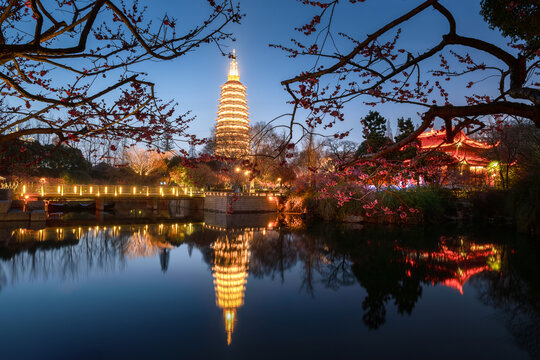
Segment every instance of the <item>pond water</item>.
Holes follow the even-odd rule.
[[[121,224],[50,227],[43,229],[0,229],[0,359],[154,358],[219,359],[336,359],[349,358],[386,359],[408,358],[421,359],[489,358],[532,359],[540,357],[540,294],[537,246],[532,242],[501,231],[427,230],[346,227],[329,224],[305,225],[294,217],[281,222],[263,218],[239,228],[242,218],[234,224],[222,219],[202,223]]]

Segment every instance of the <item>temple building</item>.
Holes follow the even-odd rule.
[[[231,62],[227,81],[221,88],[221,95],[218,108],[216,128],[216,140],[215,155],[237,159],[249,155],[250,151],[250,132],[246,94],[246,87],[241,83],[236,58],[234,50]]]
[[[486,151],[494,147],[491,145],[471,139],[462,131],[456,134],[452,143],[446,143],[446,132],[444,129],[438,130],[433,130],[422,133],[418,137],[421,151],[437,151],[445,153],[454,159],[454,168],[460,176],[468,175],[473,182],[479,182],[483,184],[490,184],[494,181],[492,178],[494,174],[489,164],[493,161],[486,156]]]
[[[253,235],[253,231],[240,231],[228,231],[219,235],[217,239],[212,245],[214,252],[214,263],[212,269],[214,281],[216,300],[216,305],[223,311],[223,315],[227,337],[227,345],[231,344],[237,313],[237,309],[244,304],[244,298],[245,288],[247,281],[250,256],[249,246]]]

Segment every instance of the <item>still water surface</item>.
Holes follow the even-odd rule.
[[[99,226],[69,226],[39,230],[21,229],[0,229],[0,359],[163,358],[186,359],[341,359],[345,358],[388,359],[454,359],[458,358],[491,359],[532,359],[540,357],[540,320],[538,250],[529,242],[501,232],[434,231],[372,228],[355,229],[326,224],[304,226],[293,218],[285,227],[271,221],[243,228],[233,228],[207,223],[131,224]]]

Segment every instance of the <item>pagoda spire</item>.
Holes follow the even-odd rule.
[[[229,71],[228,78],[229,81],[233,80],[235,81],[239,81],[240,79],[238,68],[238,65],[236,59],[235,49],[233,49],[233,53]]]

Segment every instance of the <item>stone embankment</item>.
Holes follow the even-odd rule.
[[[9,189],[0,189],[0,222],[4,221],[15,222],[45,222],[46,220],[45,202],[40,200],[38,201],[28,201],[13,199],[13,190]]]

